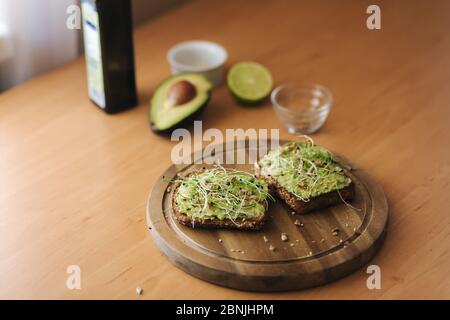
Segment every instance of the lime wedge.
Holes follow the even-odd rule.
[[[254,104],[260,102],[269,95],[272,89],[273,81],[270,71],[261,64],[254,62],[239,62],[241,63],[234,64],[229,71],[227,77],[227,82],[229,89],[238,101],[245,104]]]

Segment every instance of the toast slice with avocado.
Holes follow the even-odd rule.
[[[211,168],[193,172],[186,176],[176,180],[171,200],[173,217],[181,224],[194,228],[218,228],[248,230],[260,230],[266,221],[268,205],[268,200],[272,198],[269,192],[268,182],[247,172],[231,169],[226,169],[220,166]]]
[[[258,175],[265,178],[269,185],[270,190],[286,203],[295,213],[302,214],[315,210],[342,203],[352,199],[355,193],[355,189],[354,184],[341,166],[335,160],[330,152],[324,148],[313,144],[312,140],[305,142],[290,142],[283,145],[267,154],[255,164],[255,168]]]

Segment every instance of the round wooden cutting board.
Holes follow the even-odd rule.
[[[356,196],[349,207],[345,203],[303,215],[292,215],[290,210],[278,199],[270,205],[268,212],[269,218],[261,231],[248,231],[205,229],[194,229],[178,224],[171,215],[171,180],[178,174],[182,175],[209,166],[204,164],[174,165],[168,168],[155,184],[149,198],[147,208],[147,220],[150,233],[162,252],[178,267],[196,277],[222,286],[253,291],[270,291],[295,290],[324,284],[347,275],[365,265],[374,255],[381,245],[385,235],[388,219],[388,205],[382,188],[367,175],[363,170],[352,168],[348,161],[337,158],[356,185]],[[253,164],[223,166],[253,172]],[[243,147],[247,156],[251,150],[247,142]],[[223,152],[229,152],[231,145],[223,145]],[[281,233],[288,235],[288,241],[281,241]],[[218,152],[213,157],[221,159],[222,153]],[[192,156],[197,160],[201,153]],[[233,152],[238,153],[239,145]]]

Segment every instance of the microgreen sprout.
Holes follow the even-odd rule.
[[[272,151],[260,160],[258,165],[261,169],[261,173],[266,176],[269,175],[273,177],[287,190],[303,201],[308,202],[310,198],[321,194],[340,189],[350,184],[351,180],[345,174],[342,168],[334,159],[332,154],[327,150],[321,147],[314,145],[314,141],[309,136],[303,136],[305,141],[295,142],[290,142],[283,145],[278,149]]]
[[[176,195],[176,202],[179,210],[193,218],[210,219],[229,219],[234,222],[239,219],[258,217],[264,214],[268,207],[268,199],[274,200],[268,190],[268,186],[264,179],[258,178],[247,172],[229,168],[225,168],[218,164],[211,168],[192,173],[184,178],[174,180],[174,183],[179,186]]]

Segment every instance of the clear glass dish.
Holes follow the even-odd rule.
[[[326,120],[333,101],[331,92],[323,86],[316,84],[305,84],[290,83],[281,85],[274,89],[271,95],[271,101],[276,114],[279,119],[291,134],[310,134],[315,132],[320,129]]]

